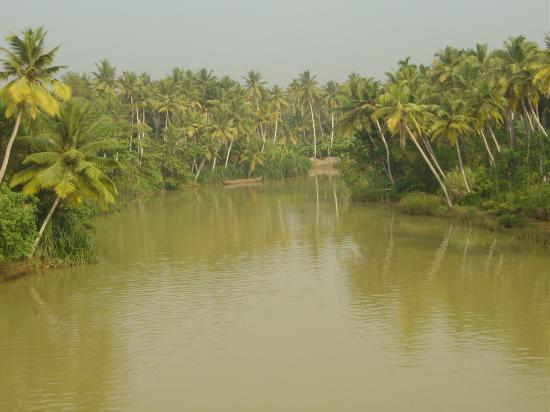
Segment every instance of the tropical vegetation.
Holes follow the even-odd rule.
[[[93,228],[89,218],[102,210],[113,210],[122,200],[151,192],[220,182],[227,179],[261,176],[272,179],[306,175],[314,159],[339,155],[342,173],[356,200],[402,199],[402,209],[414,213],[437,213],[459,205],[489,210],[508,222],[518,222],[517,216],[550,219],[550,148],[548,132],[550,87],[550,37],[543,48],[521,36],[508,38],[501,49],[491,51],[481,43],[470,49],[445,48],[437,52],[431,65],[414,64],[407,57],[383,81],[353,73],[342,83],[331,81],[323,84],[307,69],[285,87],[269,86],[258,71],[252,70],[239,80],[216,75],[208,69],[188,70],[177,67],[161,79],[153,79],[149,74],[118,70],[114,64],[103,58],[90,73],[78,74],[54,63],[58,47],[46,48],[46,31],[39,27],[7,36],[6,47],[1,47],[0,138],[0,205],[0,263],[34,256],[44,260],[68,264],[93,260]]]

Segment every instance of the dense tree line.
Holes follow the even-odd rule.
[[[352,74],[342,88],[340,109],[342,116],[339,129],[353,140],[349,154],[350,162],[344,166],[346,176],[359,198],[376,197],[384,188],[397,198],[410,191],[440,192],[449,207],[458,204],[479,206],[506,214],[525,214],[543,218],[550,217],[550,190],[547,182],[550,174],[550,149],[548,133],[550,82],[550,36],[544,49],[522,36],[508,38],[502,49],[489,51],[486,45],[478,44],[472,49],[459,50],[450,46],[437,52],[431,66],[415,65],[408,59],[399,62],[397,70],[388,74],[384,82]]]
[[[108,208],[121,194],[124,199],[148,191],[217,182],[226,179],[259,175],[273,179],[307,174],[312,159],[340,155],[345,178],[356,198],[402,197],[406,193],[421,191],[441,195],[448,207],[459,204],[498,210],[503,214],[523,214],[548,219],[550,159],[548,127],[550,84],[550,39],[544,49],[521,36],[509,38],[502,49],[491,51],[484,45],[462,50],[449,47],[437,52],[431,66],[413,64],[407,57],[382,81],[352,73],[342,85],[332,80],[321,86],[310,71],[304,71],[284,89],[278,86],[269,87],[258,71],[251,71],[238,81],[203,68],[195,71],[176,68],[163,78],[155,81],[147,73],[121,72],[108,60],[101,60],[90,74],[73,73],[53,62],[58,48],[46,49],[46,32],[39,28],[8,36],[2,53],[0,109],[4,115],[0,121],[2,205],[20,205],[18,213],[3,212],[0,227],[0,261],[21,258],[38,250],[42,255],[56,255],[65,260],[89,260],[91,203]]]

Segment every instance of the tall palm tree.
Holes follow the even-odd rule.
[[[335,122],[335,114],[336,110],[340,103],[339,99],[340,97],[340,87],[338,83],[334,81],[329,81],[323,88],[324,95],[323,96],[323,103],[329,112],[331,119],[331,133],[330,144],[328,152],[329,156],[332,149],[334,140]]]
[[[300,95],[301,99],[304,104],[308,105],[310,110],[313,133],[313,158],[316,159],[317,157],[317,144],[316,131],[315,118],[314,113],[313,106],[319,96],[319,90],[317,84],[316,76],[312,75],[309,70],[306,70],[300,74],[299,79],[299,85]]]
[[[23,115],[35,119],[40,111],[49,116],[56,116],[59,112],[59,100],[69,100],[72,94],[70,88],[54,77],[64,66],[52,66],[58,46],[46,52],[45,45],[45,38],[47,33],[41,28],[24,30],[21,37],[14,34],[9,35],[6,40],[9,47],[0,49],[5,55],[1,60],[0,80],[8,82],[2,90],[1,94],[7,103],[5,114],[7,118],[15,117],[15,123],[8,142],[0,170],[0,183],[3,180],[9,160],[13,143],[17,135]]]
[[[260,72],[252,70],[248,72],[247,76],[243,78],[245,81],[245,88],[248,96],[252,102],[255,106],[259,105],[259,101],[264,97],[265,91],[265,86],[266,82],[262,80],[262,76]]]
[[[505,118],[510,147],[514,147],[515,137],[513,125],[514,116],[519,112],[522,113],[526,120],[531,121],[531,116],[536,115],[532,107],[532,98],[536,98],[536,94],[532,94],[533,84],[533,78],[530,70],[538,55],[537,53],[538,47],[534,42],[527,41],[525,37],[521,36],[511,37],[505,42],[503,50],[498,50],[493,53],[498,62],[498,68],[497,73],[499,82],[502,88],[503,94],[507,102],[505,110]],[[544,134],[544,128],[540,127]]]
[[[133,124],[135,120],[134,109],[135,111],[135,97],[137,93],[138,85],[138,77],[136,73],[132,71],[124,71],[118,80],[120,91],[120,95],[130,103],[131,117],[131,124]]]
[[[54,192],[55,199],[41,226],[32,248],[30,256],[32,256],[52,216],[60,201],[66,200],[73,204],[77,204],[86,198],[93,200],[101,205],[113,203],[117,192],[115,185],[103,170],[105,166],[111,167],[116,166],[116,162],[106,158],[97,156],[98,151],[105,148],[112,141],[98,137],[101,121],[92,121],[89,106],[77,100],[64,104],[61,109],[59,117],[54,119],[50,131],[37,137],[37,141],[44,145],[45,151],[37,152],[26,157],[23,162],[27,167],[13,175],[10,181],[10,187],[21,186],[24,193],[33,194],[45,190]]]
[[[468,193],[471,192],[465,173],[460,147],[460,138],[469,136],[472,131],[471,125],[474,119],[467,115],[467,105],[461,100],[450,95],[446,97],[443,105],[438,107],[436,111],[436,116],[430,129],[431,134],[433,138],[438,138],[442,137],[447,139],[451,145],[456,147],[460,168],[465,186]]]
[[[474,119],[477,132],[481,137],[483,141],[489,156],[490,161],[494,166],[495,159],[487,141],[484,129],[489,128],[494,143],[499,154],[501,152],[500,146],[491,128],[491,124],[501,125],[503,121],[502,112],[504,103],[501,95],[492,78],[488,77],[482,77],[472,84],[470,89],[466,91],[466,97]]]
[[[117,77],[116,72],[116,67],[111,64],[107,59],[103,59],[99,61],[101,62],[95,64],[96,67],[96,71],[92,73],[94,84],[94,90],[97,95],[102,95],[102,94],[110,96],[114,95],[116,90],[116,81]]]
[[[288,107],[289,104],[283,90],[279,86],[275,86],[271,89],[270,96],[270,105],[275,111],[275,121],[273,141],[275,142],[277,139],[278,127],[280,122],[282,118],[281,113],[283,109]]]
[[[341,123],[342,130],[346,135],[353,131],[363,131],[370,134],[375,125],[385,149],[386,155],[386,162],[385,171],[391,183],[394,183],[391,164],[389,146],[379,121],[375,114],[379,106],[378,101],[382,92],[382,89],[379,82],[372,78],[364,79],[356,75],[350,75],[348,82],[348,88],[341,107],[343,114],[343,118]]]
[[[435,166],[423,149],[419,142],[426,119],[430,114],[428,105],[414,103],[411,91],[406,81],[400,81],[402,82],[389,84],[379,100],[380,107],[374,114],[374,118],[383,118],[385,123],[392,134],[399,136],[403,144],[405,143],[407,138],[413,143],[423,159],[438,182],[444,194],[446,200],[449,207],[452,207],[452,202],[443,179],[436,170]]]

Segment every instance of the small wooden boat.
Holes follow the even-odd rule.
[[[231,180],[227,180],[223,181],[223,185],[229,186],[232,185],[238,185],[249,184],[258,183],[262,182],[263,178],[263,176],[256,178],[243,179]]]

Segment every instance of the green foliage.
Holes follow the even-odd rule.
[[[209,168],[203,171],[199,176],[198,182],[202,184],[217,184],[222,182],[223,180],[240,179],[248,177],[242,168],[234,165],[229,165],[226,169],[223,165],[213,170]]]
[[[409,193],[400,200],[398,206],[405,213],[413,215],[440,215],[445,213],[447,209],[446,208],[441,197],[430,194],[419,192],[415,192],[413,193]]]
[[[550,220],[550,184],[546,183],[542,183],[528,188],[527,192],[522,198],[522,210],[529,216],[535,217],[540,220]]]
[[[386,176],[382,175],[377,168],[370,166],[365,167],[359,171],[353,161],[341,161],[339,167],[341,173],[351,192],[351,200],[362,202],[378,201],[392,199],[395,194],[390,185]]]
[[[453,169],[447,173],[447,183],[451,197],[457,201],[464,199],[469,194],[461,171],[458,167]],[[472,171],[468,166],[464,170],[469,187],[472,189],[474,184],[474,175]]]
[[[510,228],[517,227],[522,225],[523,221],[519,215],[512,213],[506,213],[497,217],[497,220],[498,224],[505,228]]]
[[[26,257],[30,252],[36,233],[36,198],[19,193],[10,191],[5,184],[0,186],[0,262],[18,260]]]
[[[58,266],[75,265],[93,262],[96,260],[95,229],[92,219],[96,214],[97,209],[89,203],[84,203],[78,207],[74,208],[66,204],[61,203],[46,230],[40,243],[35,256],[51,265]],[[43,215],[48,212],[43,209],[42,213]]]
[[[265,179],[274,180],[291,177],[295,177],[307,175],[312,165],[312,161],[307,157],[291,151],[285,150],[284,148],[272,147],[265,154],[263,165],[258,165],[254,172],[254,176],[264,176]]]

